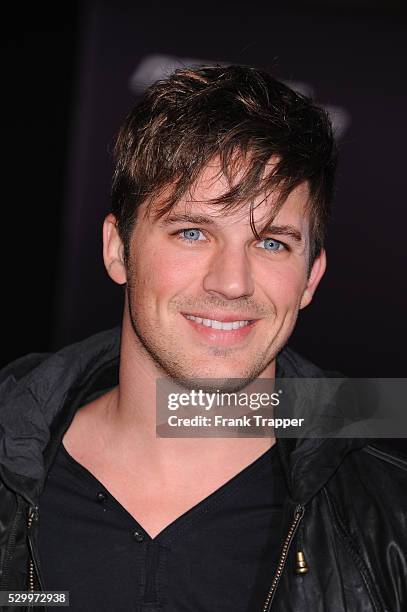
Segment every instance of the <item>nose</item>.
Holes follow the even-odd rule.
[[[251,296],[254,292],[254,283],[247,254],[242,247],[224,245],[222,249],[213,254],[208,270],[204,278],[203,285],[206,292],[220,296],[225,299],[234,299]]]

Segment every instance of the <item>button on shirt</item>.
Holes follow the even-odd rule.
[[[66,590],[70,592],[70,611],[129,612],[252,612],[261,609],[273,577],[282,543],[281,524],[281,508],[287,492],[277,450],[275,445],[224,485],[174,521],[153,539],[145,532],[143,528],[92,474],[71,457],[61,443],[40,500],[39,553],[46,590]],[[136,474],[133,486],[138,487]]]

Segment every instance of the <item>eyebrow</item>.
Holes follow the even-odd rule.
[[[194,215],[182,213],[174,213],[169,216],[160,220],[159,224],[164,227],[178,223],[183,222],[199,225],[204,225],[215,226],[217,225],[213,218],[202,215]],[[300,231],[295,227],[291,225],[273,225],[267,226],[258,232],[259,236],[263,236],[270,234],[289,237],[298,243],[301,243],[303,239]]]
[[[200,215],[193,215],[182,213],[174,213],[167,217],[162,219],[159,224],[165,226],[181,222],[193,223],[194,224],[216,225],[215,221],[211,218],[206,216]]]
[[[301,232],[298,229],[291,225],[271,225],[262,229],[259,233],[259,235],[265,236],[266,234],[270,234],[284,236],[291,238],[297,243],[301,243],[303,241]]]

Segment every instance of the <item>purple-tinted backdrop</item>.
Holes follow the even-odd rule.
[[[405,234],[407,215],[405,203],[405,135],[406,82],[403,76],[405,65],[405,27],[395,19],[379,13],[326,12],[317,9],[282,12],[271,5],[239,3],[200,7],[182,1],[175,5],[101,2],[92,2],[85,22],[70,160],[63,255],[59,272],[57,320],[54,343],[61,345],[120,322],[123,292],[107,278],[101,256],[101,223],[109,208],[111,166],[110,151],[114,136],[122,120],[137,98],[135,80],[158,74],[174,58],[193,58],[210,62],[233,62],[255,65],[271,70],[279,77],[315,94],[317,101],[333,110],[340,131],[341,155],[334,218],[328,242],[328,271],[313,304],[301,313],[298,326],[291,341],[293,346],[322,366],[357,376],[403,376],[405,372],[404,342],[406,338],[404,317],[407,301]]]

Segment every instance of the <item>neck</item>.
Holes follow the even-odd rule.
[[[202,438],[159,438],[156,434],[156,384],[158,379],[166,376],[153,361],[136,337],[131,326],[124,325],[122,329],[119,380],[119,385],[106,396],[104,411],[108,425],[105,444],[128,465],[147,465],[152,474],[160,474],[163,479],[179,471],[192,471],[205,467],[210,470],[229,465],[232,473],[255,460],[275,443],[275,437],[239,438],[212,437]],[[275,373],[274,361],[267,370],[267,378],[273,378]]]

